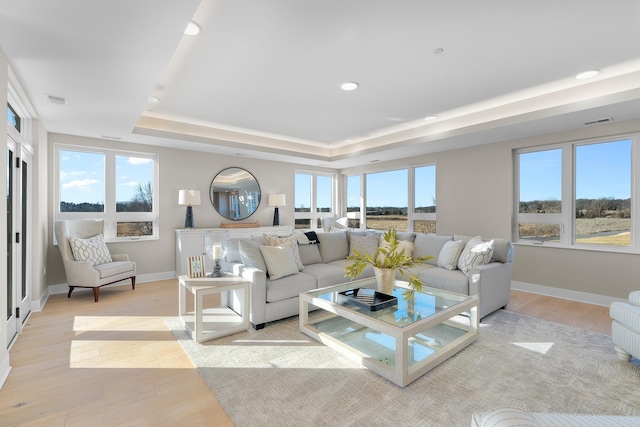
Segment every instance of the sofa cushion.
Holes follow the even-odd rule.
[[[459,270],[447,270],[443,268],[428,268],[418,272],[418,277],[422,280],[423,284],[429,286],[460,294],[468,295],[469,293],[468,277]]]
[[[418,233],[415,238],[413,256],[414,258],[421,257],[431,256],[435,257],[427,261],[427,263],[435,266],[440,252],[446,242],[452,240],[452,236],[442,236],[431,234]]]
[[[253,237],[239,240],[238,245],[242,263],[247,267],[252,267],[267,272],[267,268],[262,254],[259,248],[266,243],[262,239]]]
[[[318,288],[335,285],[349,281],[349,279],[345,277],[345,270],[339,266],[328,264],[314,264],[306,267],[304,273],[316,278]]]
[[[313,244],[308,244],[306,245],[300,245],[298,248],[302,264],[306,267],[312,264],[322,263],[322,259],[319,248],[319,245]]]
[[[437,258],[437,266],[444,268],[448,270],[453,270],[457,268],[459,259],[462,252],[464,248],[464,243],[459,240],[455,241],[451,240],[446,242],[442,248]]]
[[[275,236],[264,234],[263,237],[267,242],[271,246],[291,246],[292,250],[296,263],[298,270],[301,271],[303,270],[304,266],[301,260],[299,251],[297,238],[294,236],[283,237]]]
[[[333,261],[327,264],[328,265],[336,266],[342,269],[344,280],[335,284],[342,283],[346,282],[350,280],[348,277],[344,276],[345,270],[348,266],[352,264],[352,261],[345,259]],[[374,277],[374,270],[372,265],[367,264],[361,275],[356,278],[361,279],[365,278]]]
[[[397,239],[401,241],[405,241],[414,242],[415,240],[416,234],[412,232],[397,232],[396,235]]]
[[[101,233],[97,235],[86,239],[79,238],[73,236],[69,237],[69,242],[75,261],[89,261],[93,266],[112,262],[111,255]]]
[[[344,259],[349,255],[349,247],[346,233],[342,232],[343,233],[317,233],[319,244],[320,253],[324,263],[328,263],[335,260]]]
[[[293,247],[289,245],[277,246],[264,245],[259,248],[264,258],[268,273],[271,280],[276,280],[280,278],[299,273],[298,266],[294,254]]]
[[[467,242],[461,255],[458,261],[458,268],[466,275],[472,268],[489,263],[493,254],[494,241],[492,240],[484,242],[480,236],[476,236]]]
[[[317,279],[303,272],[275,280],[267,279],[266,282],[266,302],[269,303],[275,302],[291,298],[297,298],[300,293],[315,289],[316,289]]]
[[[350,241],[350,247],[349,256],[355,255],[356,251],[363,256],[367,254],[373,257],[375,255],[379,245],[379,238],[377,234],[369,234],[364,236],[352,235],[349,237]]]
[[[509,240],[505,239],[495,238],[494,241],[494,249],[492,257],[492,261],[503,262],[501,263],[511,262],[512,258],[513,250],[513,245]]]
[[[129,272],[134,276],[134,263],[129,261],[117,261],[103,264],[95,265],[94,267],[99,273],[100,279],[113,276],[120,274]]]

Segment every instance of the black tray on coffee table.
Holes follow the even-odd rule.
[[[346,301],[364,308],[374,311],[380,310],[397,304],[397,297],[379,292],[368,288],[357,288],[339,292],[339,297],[342,301]]]

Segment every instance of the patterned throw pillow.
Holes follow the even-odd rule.
[[[350,236],[350,251],[349,256],[354,255],[356,250],[362,255],[369,254],[373,257],[376,253],[378,248],[379,242],[379,234],[371,234],[363,236],[359,236],[354,234]]]
[[[302,263],[299,251],[298,244],[296,237],[292,236],[284,237],[273,236],[265,234],[263,236],[267,242],[271,246],[291,246],[293,250],[294,257],[298,268],[298,271],[302,271],[304,269],[304,265]]]
[[[264,258],[269,276],[270,280],[275,280],[298,273],[298,267],[294,255],[293,247],[289,245],[283,246],[261,246],[260,250]]]
[[[437,263],[438,267],[446,268],[448,270],[455,270],[458,264],[460,256],[465,246],[463,241],[458,240],[456,241],[447,241],[442,248],[438,256]]]
[[[98,235],[85,239],[74,237],[69,237],[69,242],[75,261],[88,261],[93,265],[98,265],[112,262],[111,256],[102,234],[98,234]]]
[[[489,263],[493,254],[494,245],[494,241],[483,242],[481,236],[476,236],[467,242],[458,262],[458,267],[466,276],[472,268]]]

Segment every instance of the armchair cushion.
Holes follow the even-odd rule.
[[[111,256],[102,234],[98,234],[98,235],[85,239],[72,236],[69,237],[69,243],[71,247],[74,259],[77,261],[89,261],[93,266],[112,262]]]

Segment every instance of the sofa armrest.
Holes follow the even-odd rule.
[[[97,286],[100,278],[100,274],[98,270],[94,269],[90,261],[64,261],[66,278],[68,286]]]
[[[640,307],[640,291],[632,291],[629,295],[629,303],[635,306]]]
[[[129,256],[126,254],[111,254],[111,257],[114,262],[117,262],[130,261]]]
[[[640,307],[624,302],[615,301],[610,306],[610,317],[630,330],[640,335]]]
[[[239,268],[238,274],[250,283],[250,322],[255,325],[257,325],[265,323],[266,315],[266,272],[256,268]]]
[[[492,312],[505,306],[509,303],[510,297],[512,270],[512,263],[490,262],[492,263],[472,268],[469,272],[469,295],[479,295],[480,300],[479,311],[479,317],[481,318]]]

